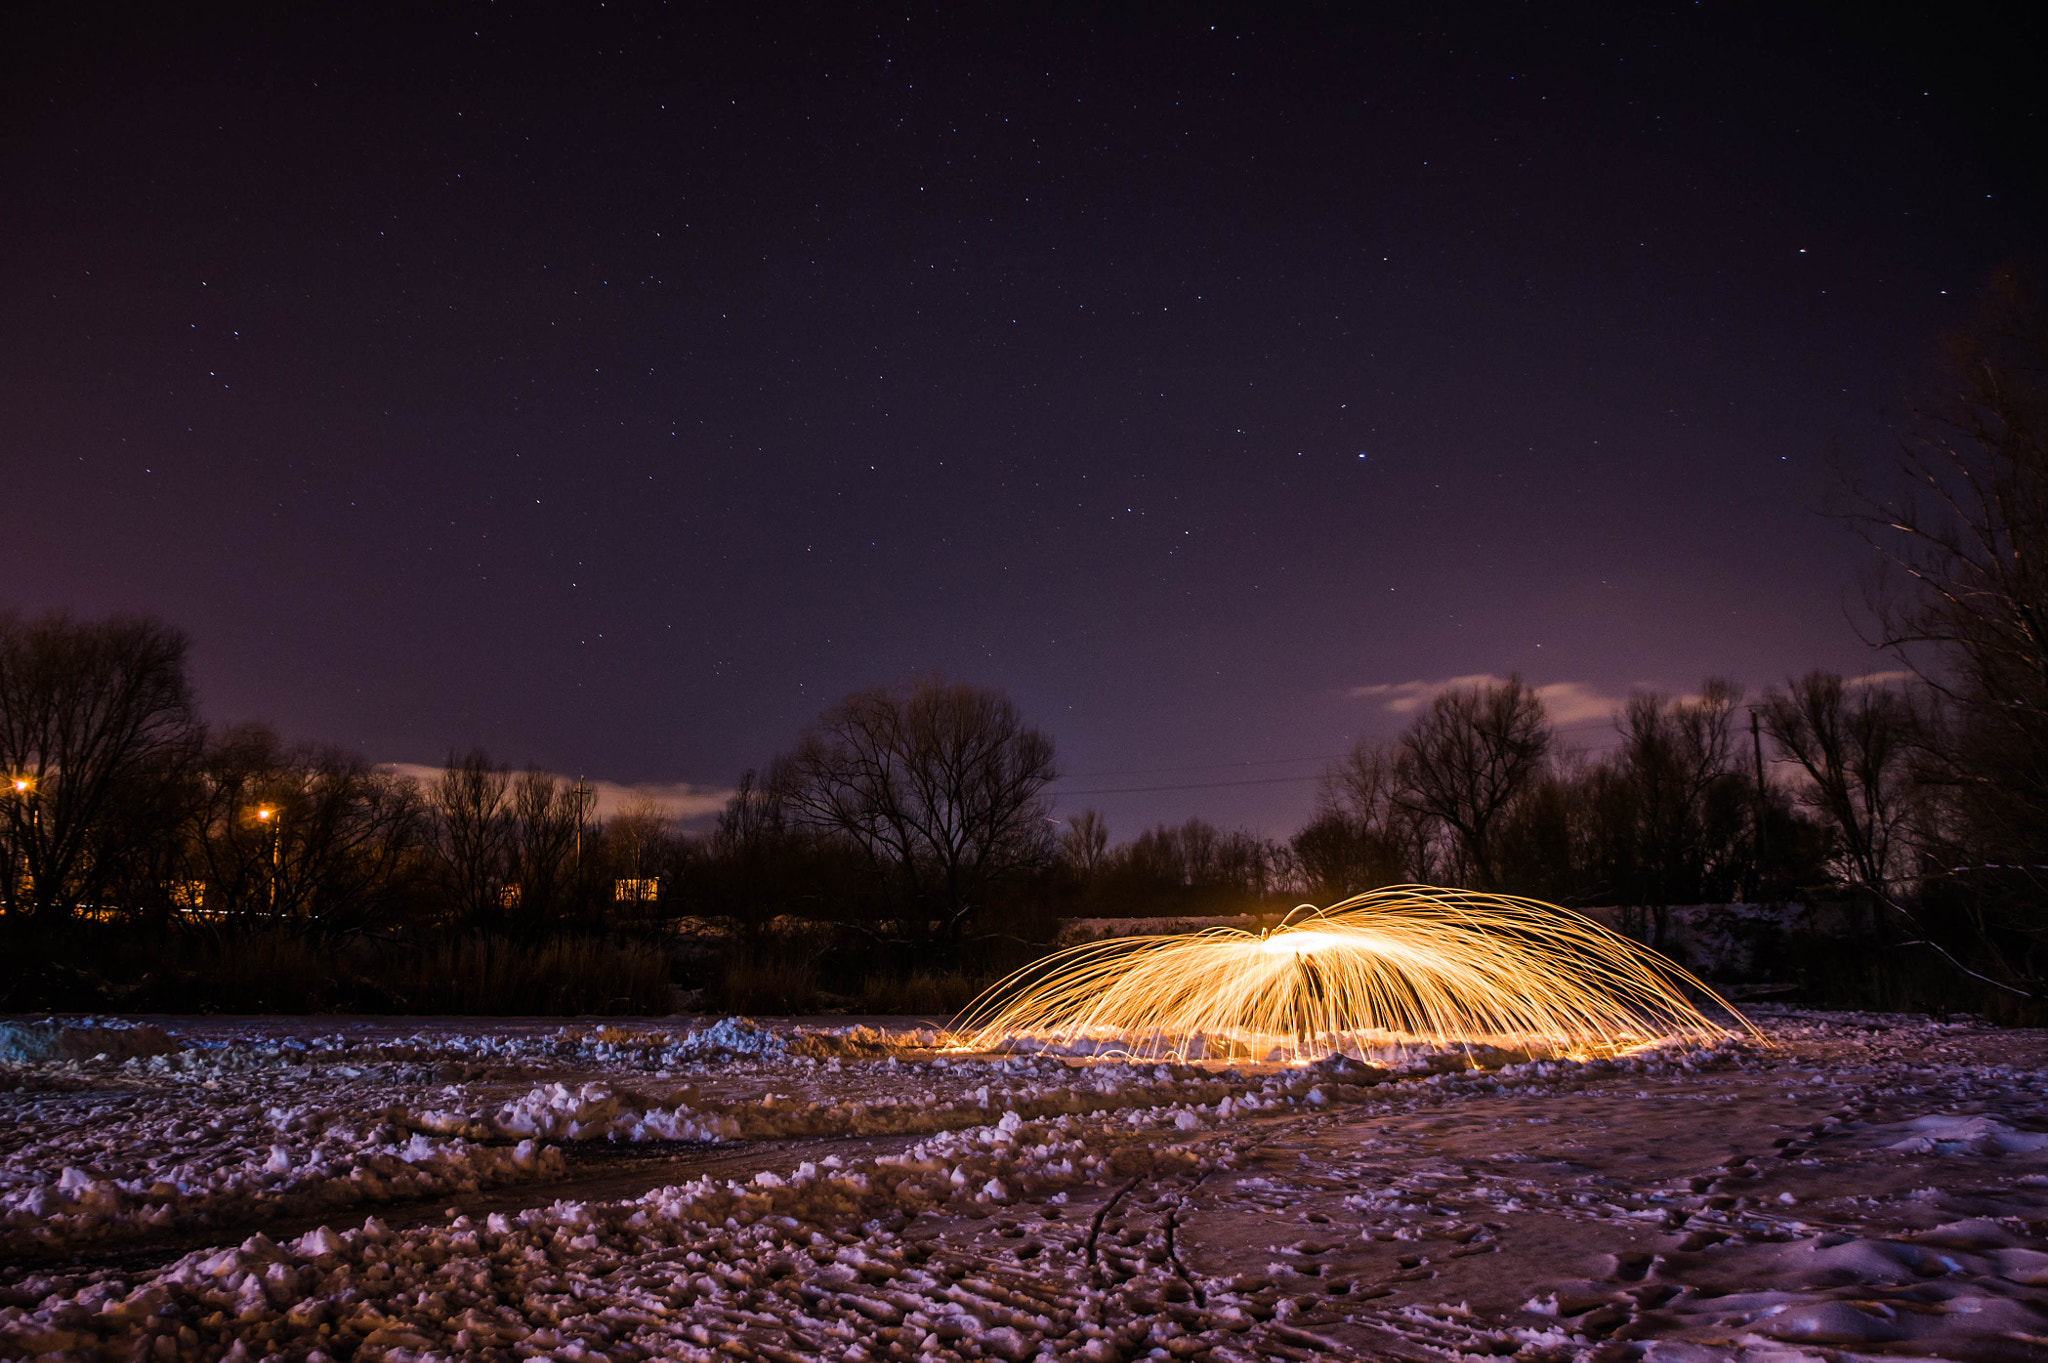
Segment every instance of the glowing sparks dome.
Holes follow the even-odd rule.
[[[1302,1060],[1416,1044],[1611,1055],[1666,1039],[1717,1040],[1750,1026],[1696,978],[1662,956],[1571,911],[1531,899],[1410,885],[1359,895],[1259,935],[1232,929],[1109,940],[1066,950],[1012,975],[983,994],[955,1024],[959,1044],[978,1051],[1027,1044],[1153,1059],[1205,1057]],[[1687,994],[1726,1011],[1730,1026],[1712,1021]]]

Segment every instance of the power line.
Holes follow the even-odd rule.
[[[1062,779],[1090,779],[1115,776],[1167,773],[1185,771],[1214,770],[1242,766],[1246,767],[1290,764],[1299,762],[1340,760],[1341,754],[1326,754],[1282,759],[1260,759],[1140,769],[1117,769],[1072,773]]]
[[[1238,786],[1264,785],[1313,781],[1322,779],[1320,773],[1311,775],[1248,779],[1242,780],[1147,787],[1076,790],[1057,790],[1051,793],[1060,797],[1092,795],[1200,790]]]
[[[1158,793],[1313,781],[1321,779],[1321,773],[1307,775],[1219,781],[1145,787],[1069,790],[1055,789],[1052,793],[1060,797],[1133,793]],[[1262,759],[1231,763],[1199,764],[1161,768],[1109,770],[1075,774],[1064,779],[1085,779],[1120,775],[1163,774],[1181,771],[1197,771],[1242,766],[1278,765],[1309,761],[1340,761],[1348,753],[1285,759]],[[1611,726],[1611,718],[1551,726],[1555,733]]]

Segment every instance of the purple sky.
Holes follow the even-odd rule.
[[[278,6],[205,22],[60,5],[0,19],[0,447],[5,608],[154,611],[189,630],[205,711],[420,764],[461,746],[607,781],[723,790],[848,689],[929,669],[1005,688],[1058,744],[1067,799],[1103,808],[1116,838],[1188,814],[1284,834],[1307,814],[1316,767],[1446,678],[1515,672],[1550,691],[1575,740],[1601,743],[1601,703],[1641,683],[1679,692],[1718,672],[1758,687],[1804,669],[1881,670],[1845,614],[1865,552],[1812,509],[1830,495],[1829,454],[1877,470],[1900,402],[1993,264],[2039,251],[2037,39],[1966,6],[1943,31],[1875,27],[1863,12],[1710,5],[1461,8],[1447,26],[1329,11],[1170,6],[1103,19],[899,6],[704,22],[711,6],[590,5],[286,18]]]

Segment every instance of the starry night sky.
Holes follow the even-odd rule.
[[[1283,835],[1307,815],[1316,767],[1446,678],[1516,672],[1548,693],[1570,739],[1598,748],[1603,704],[1638,683],[1681,692],[1718,673],[1758,686],[1819,665],[1856,675],[1889,666],[1852,627],[1860,546],[1815,512],[1835,486],[1829,458],[1880,469],[1901,404],[1992,265],[2040,252],[2038,22],[1964,6],[1939,31],[1783,6],[1470,7],[1418,24],[1411,9],[830,7],[769,11],[617,4],[183,14],[52,5],[0,19],[0,607],[154,611],[189,630],[204,711],[419,764],[473,744],[563,773],[720,792],[848,689],[929,669],[1006,688],[1060,751],[1066,809],[1100,806],[1117,838],[1188,814]]]

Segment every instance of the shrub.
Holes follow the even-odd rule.
[[[957,970],[941,974],[918,971],[905,976],[871,975],[863,982],[859,997],[860,1010],[864,1013],[886,1015],[937,1015],[950,1017],[965,1008],[991,981],[969,976]]]
[[[815,1013],[818,1003],[818,984],[815,970],[809,962],[786,956],[766,957],[747,951],[736,951],[726,959],[723,970],[708,993],[719,1009],[734,1015]]]

